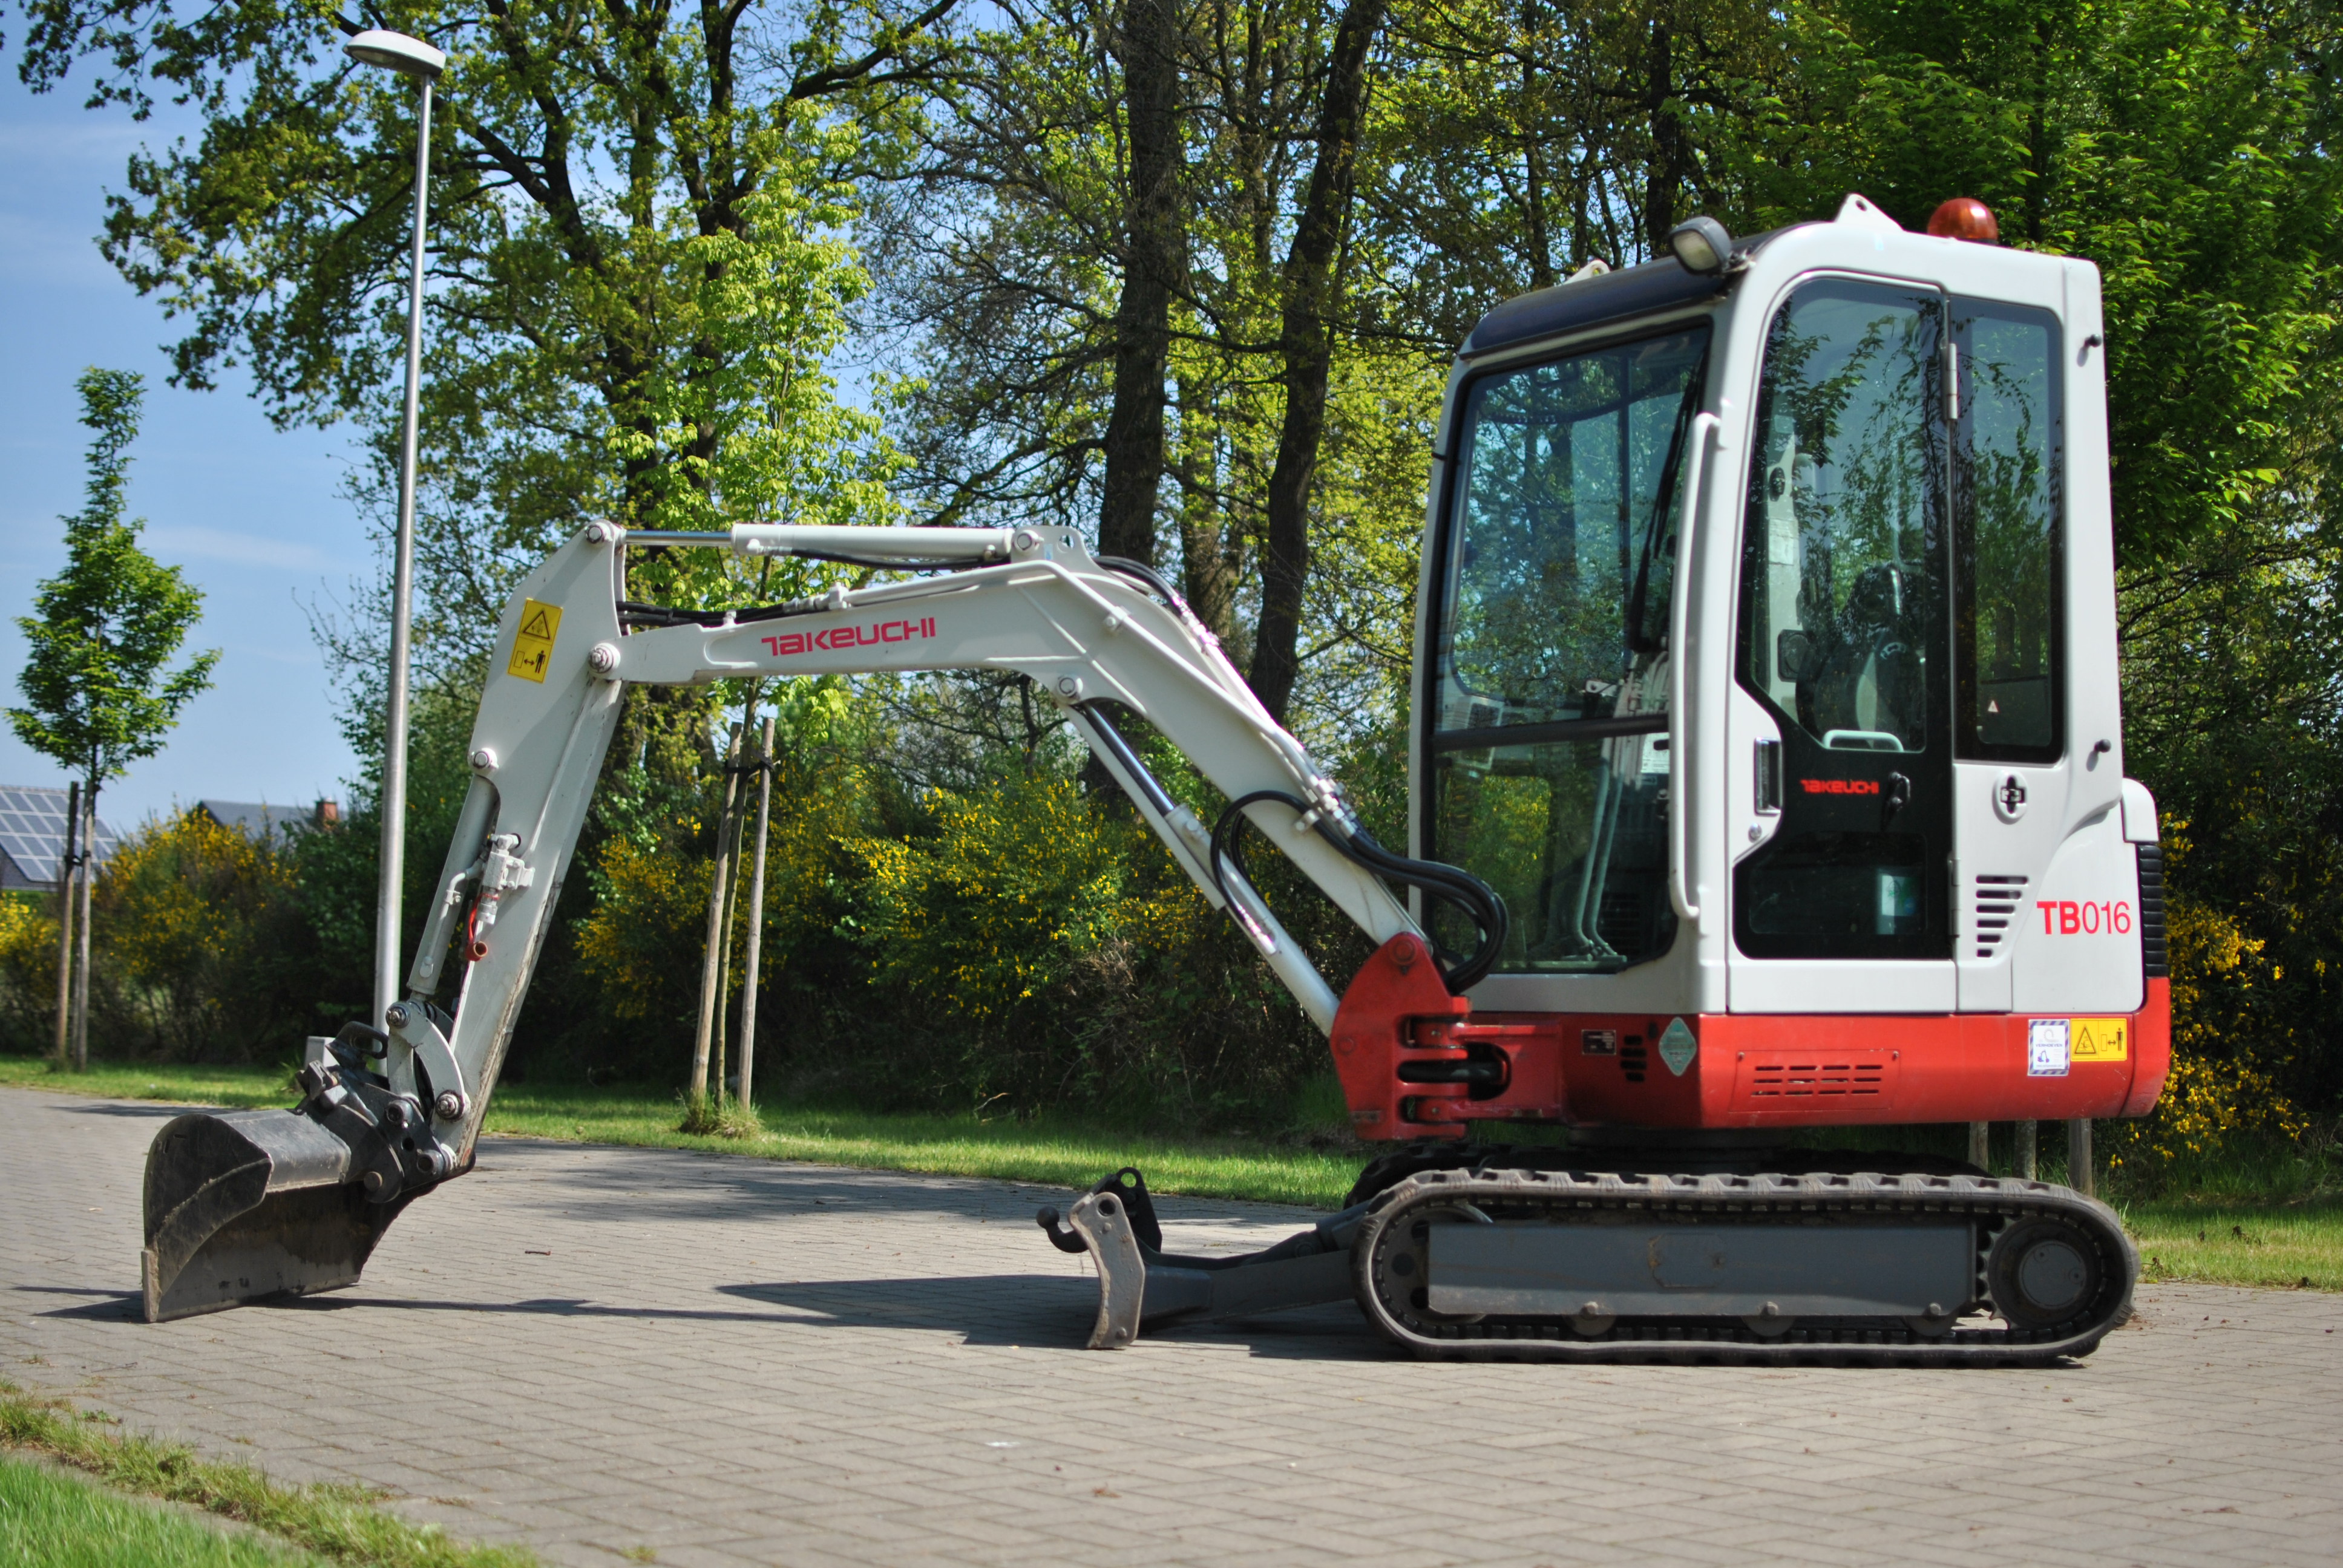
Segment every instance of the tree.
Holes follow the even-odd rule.
[[[480,8],[422,0],[351,16],[300,0],[260,0],[181,18],[169,0],[31,0],[20,75],[41,91],[85,62],[99,71],[90,101],[145,112],[156,90],[176,92],[204,115],[196,142],[138,154],[110,208],[102,247],[125,277],[191,325],[171,349],[176,384],[208,387],[226,366],[246,365],[269,416],[281,424],[365,417],[388,468],[396,434],[402,269],[411,206],[415,95],[402,80],[346,62],[340,38],[377,23],[427,37],[451,55],[434,124],[423,482],[442,522],[480,558],[529,558],[591,516],[649,528],[701,526],[709,511],[848,521],[886,467],[870,428],[842,418],[815,343],[764,313],[753,324],[783,334],[747,343],[739,295],[798,292],[817,325],[853,293],[839,245],[851,178],[884,174],[948,54],[935,30],[955,0],[857,0],[608,8],[582,0]],[[700,558],[644,551],[632,561],[647,592]],[[762,447],[761,477],[744,480],[737,459]]]
[[[86,498],[83,511],[65,518],[67,565],[35,590],[35,615],[18,618],[29,652],[18,682],[28,706],[6,710],[11,726],[23,742],[85,777],[84,821],[94,821],[99,788],[135,760],[155,755],[186,704],[208,686],[219,652],[195,653],[176,670],[168,669],[200,613],[201,597],[176,568],[161,566],[139,547],[142,520],[124,517],[129,446],[136,434],[145,383],[136,373],[92,368],[78,379],[85,424],[98,433],[88,450]],[[73,1054],[77,1067],[86,1063],[89,877],[85,871]]]

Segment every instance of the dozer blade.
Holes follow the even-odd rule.
[[[145,1184],[144,1309],[148,1322],[165,1322],[268,1298],[327,1291],[357,1282],[370,1253],[407,1201],[372,1203],[355,1177],[352,1148],[327,1128],[293,1111],[262,1109],[182,1115],[166,1125],[150,1148]]]

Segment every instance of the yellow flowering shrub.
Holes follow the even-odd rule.
[[[2309,1129],[2310,1118],[2285,1091],[2284,1082],[2297,1050],[2295,1014],[2281,993],[2286,973],[2235,915],[2175,894],[2167,907],[2173,1056],[2170,1074],[2154,1113],[2144,1120],[2109,1123],[2109,1167],[2134,1181],[2156,1185],[2179,1166],[2219,1158],[2242,1139],[2297,1140]],[[2165,829],[2168,866],[2187,855],[2186,823],[2174,821]]]
[[[934,836],[911,839],[863,838],[849,845],[869,869],[870,910],[868,931],[880,980],[931,988],[951,1010],[978,1018],[999,1017],[1068,974],[1072,964],[1121,931],[1130,868],[1127,843],[1070,780],[1046,779],[1005,784],[973,797],[940,800]]]
[[[55,897],[28,891],[0,895],[0,1049],[23,1054],[45,1051],[53,1046],[58,930],[53,913]]]
[[[313,938],[302,911],[293,855],[275,839],[259,839],[193,809],[134,832],[100,869],[93,892],[92,1050],[199,1060],[242,1060],[297,1050],[302,1034],[317,1024],[321,1002],[308,982]]]

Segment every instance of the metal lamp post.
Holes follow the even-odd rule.
[[[362,32],[346,41],[345,51],[353,59],[416,78],[421,86],[416,155],[415,197],[398,509],[395,548],[393,621],[381,800],[382,833],[372,1020],[379,1027],[397,996],[401,941],[404,819],[406,814],[408,697],[420,343],[431,112],[434,85],[447,61],[444,52],[404,34],[377,29]]]

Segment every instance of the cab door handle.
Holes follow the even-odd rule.
[[[1885,815],[1890,819],[1911,803],[1912,782],[1908,777],[1899,772],[1892,772],[1886,777],[1884,804]]]

